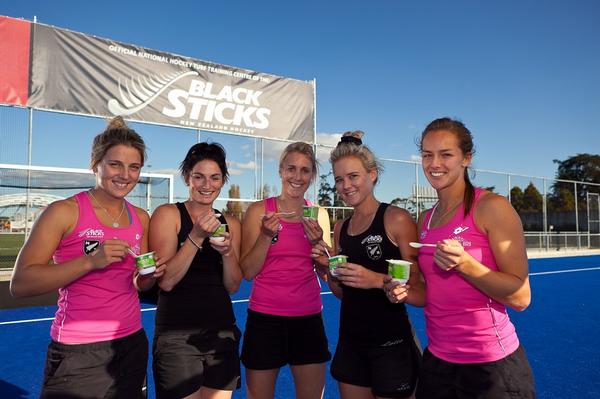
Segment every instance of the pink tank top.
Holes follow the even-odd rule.
[[[133,283],[135,264],[133,256],[127,256],[123,261],[113,263],[102,269],[92,271],[67,285],[59,289],[58,307],[50,332],[52,339],[57,342],[72,344],[88,343],[111,340],[129,335],[141,329],[141,314],[137,291]],[[143,228],[132,205],[126,202],[131,222],[129,227],[121,228],[108,227],[100,223],[95,214],[87,192],[80,192],[75,196],[79,209],[78,221],[72,233],[61,241],[53,256],[54,264],[49,267],[61,267],[60,264],[91,252],[107,239],[118,238],[129,242],[134,252],[140,253]]]
[[[496,361],[509,355],[518,348],[519,342],[514,326],[511,322],[504,305],[490,298],[477,289],[455,271],[444,271],[435,264],[433,258],[435,248],[423,247],[419,251],[419,264],[427,285],[425,312],[429,351],[437,357],[449,362],[458,363],[474,363]],[[460,206],[452,220],[444,226],[429,228],[432,210],[429,210],[424,220],[420,238],[421,242],[434,244],[444,239],[454,239],[460,242],[468,253],[491,270],[498,270],[487,235],[478,228],[473,218],[474,211],[484,190],[476,188],[474,203],[470,213],[464,218],[464,206]]]
[[[301,222],[291,222],[281,219],[281,229],[272,242],[266,256],[265,262],[261,271],[254,279],[251,291],[249,309],[263,313],[280,316],[302,316],[320,313],[322,309],[319,280],[314,270],[314,263],[311,257],[311,247]],[[265,212],[277,211],[276,198],[272,197],[265,200]]]

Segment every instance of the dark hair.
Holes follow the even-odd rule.
[[[100,163],[110,148],[119,144],[135,148],[140,153],[142,167],[146,158],[146,146],[141,136],[133,129],[129,128],[121,116],[117,116],[108,121],[108,125],[104,131],[96,136],[93,141],[91,153],[90,167],[93,169]]]
[[[192,146],[188,151],[185,158],[181,163],[179,168],[182,176],[187,184],[190,173],[194,166],[199,162],[205,160],[213,160],[219,167],[223,177],[223,181],[227,182],[229,176],[226,163],[226,152],[222,145],[218,143],[213,143],[201,142]]]
[[[302,154],[309,158],[311,162],[313,173],[311,178],[311,182],[314,183],[318,172],[318,165],[313,148],[311,145],[304,142],[295,142],[286,146],[282,153],[280,157],[279,166],[280,171],[286,158],[289,154],[293,153],[297,153]]]
[[[362,143],[362,138],[365,132],[358,130],[354,131],[348,131],[343,134],[340,141],[330,154],[330,162],[332,165],[340,159],[345,157],[352,156],[357,157],[362,163],[365,169],[369,172],[373,170],[377,171],[378,175],[383,171],[383,167],[374,154],[367,146]],[[379,181],[377,176],[375,184]]]
[[[469,155],[473,156],[475,152],[472,134],[466,126],[461,121],[452,119],[448,117],[444,117],[431,121],[422,133],[418,145],[421,152],[423,151],[422,144],[425,137],[431,132],[439,131],[443,130],[448,131],[454,134],[458,140],[459,147],[464,155]],[[469,213],[473,205],[475,193],[474,187],[469,178],[469,169],[467,166],[464,171],[464,179],[466,184],[466,188],[463,199],[464,207],[464,216],[466,217]]]

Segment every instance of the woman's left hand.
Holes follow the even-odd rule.
[[[303,218],[301,219],[304,229],[305,233],[312,246],[322,241],[323,237],[323,231],[316,220],[308,218]]]
[[[379,274],[372,271],[360,265],[348,262],[340,264],[336,269],[336,278],[345,285],[350,287],[367,289],[374,288],[382,288],[382,280]]]
[[[222,233],[220,237],[225,239],[221,241],[214,240],[213,238],[209,238],[210,246],[223,256],[228,256],[232,249],[231,244],[231,237],[229,232],[224,232],[226,233]]]
[[[464,248],[459,241],[447,239],[438,242],[436,250],[434,254],[434,260],[437,266],[446,271],[456,268],[460,269],[460,267],[470,256],[464,249]]]

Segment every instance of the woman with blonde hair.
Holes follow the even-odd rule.
[[[337,223],[334,228],[334,247],[328,249],[324,241],[313,247],[313,254],[324,268],[327,264],[327,254],[346,255],[348,260],[335,269],[335,275],[330,274],[328,280],[330,289],[341,301],[339,339],[331,367],[331,374],[338,382],[341,399],[408,398],[413,394],[419,369],[420,353],[414,341],[411,325],[403,302],[421,306],[423,297],[415,251],[408,243],[416,240],[416,226],[410,214],[404,210],[378,201],[373,192],[382,168],[370,149],[362,143],[363,131],[346,132],[330,156],[337,191],[343,201],[354,210],[351,217]],[[382,288],[388,272],[387,259],[403,259],[412,262],[409,283],[398,287],[400,299],[393,304],[388,301]]]
[[[111,120],[105,131],[95,137],[92,148],[91,167],[96,177],[96,187],[50,204],[37,220],[17,259],[11,282],[11,294],[16,297],[39,295],[59,289],[58,308],[50,330],[52,340],[48,347],[41,398],[95,397],[134,398],[146,397],[143,391],[148,355],[148,342],[141,324],[140,306],[136,287],[141,290],[149,289],[164,272],[164,265],[158,267],[154,273],[143,276],[137,273],[133,255],[148,252],[147,236],[149,217],[145,210],[135,207],[124,198],[137,184],[146,157],[144,141],[134,130],[127,127],[120,116]]]
[[[242,226],[242,251],[241,266],[245,279],[253,280],[242,352],[242,362],[246,368],[247,398],[252,399],[269,399],[274,397],[275,385],[280,368],[289,363],[294,380],[296,399],[322,399],[325,381],[325,364],[330,358],[321,312],[320,286],[311,254],[311,245],[329,236],[329,221],[326,211],[320,208],[318,221],[303,219],[303,206],[311,204],[303,197],[317,175],[317,164],[313,149],[308,143],[296,142],[287,146],[281,156],[279,166],[282,187],[280,195],[251,204],[246,213]]]

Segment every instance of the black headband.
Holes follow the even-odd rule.
[[[353,136],[347,135],[349,136],[343,136],[338,144],[338,145],[344,143],[349,143],[354,144],[359,146],[362,145],[362,140],[359,138]]]

